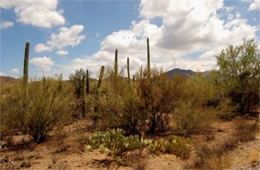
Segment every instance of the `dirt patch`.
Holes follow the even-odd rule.
[[[2,149],[0,155],[1,165],[1,169],[53,169],[134,169],[179,169],[192,168],[192,166],[197,159],[195,144],[201,145],[206,144],[210,149],[223,147],[232,135],[235,128],[236,119],[229,121],[216,120],[212,125],[211,132],[200,135],[191,136],[193,147],[189,159],[183,160],[176,156],[171,154],[161,154],[157,156],[145,151],[138,156],[129,154],[124,165],[120,165],[109,156],[103,153],[99,150],[95,150],[90,152],[85,151],[84,142],[91,133],[91,124],[85,120],[76,121],[63,127],[60,129],[58,128],[53,131],[47,141],[41,144],[36,144],[30,143],[23,146],[14,143],[14,146]],[[260,133],[258,131],[254,140],[247,142],[239,142],[231,149],[226,151],[222,159],[212,160],[211,161],[212,166],[220,161],[223,164],[227,164],[224,166],[230,166],[230,168],[237,169],[243,168],[248,169],[257,169],[260,165]],[[253,122],[254,120],[243,118],[244,121]],[[225,162],[224,160],[229,160]]]

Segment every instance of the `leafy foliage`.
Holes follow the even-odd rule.
[[[238,110],[240,113],[244,114],[249,112],[252,105],[258,103],[253,103],[259,99],[259,93],[258,95],[259,88],[260,76],[260,65],[258,44],[253,40],[244,41],[242,45],[235,47],[231,45],[220,53],[220,54],[216,56],[217,60],[217,63],[219,67],[219,75],[218,80],[225,90],[226,93],[231,97],[233,102],[239,105]]]

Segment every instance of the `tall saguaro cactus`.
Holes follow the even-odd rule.
[[[115,77],[119,76],[118,75],[118,51],[116,48],[115,53],[115,61],[114,65]]]
[[[98,102],[99,99],[100,88],[101,86],[104,74],[105,69],[104,66],[102,66],[100,72],[99,78],[96,90],[96,96],[95,97]],[[95,112],[98,112],[99,111],[99,107],[97,105],[94,109]]]
[[[130,69],[129,58],[127,58],[127,67],[128,79],[129,85],[130,83]]]
[[[26,43],[24,58],[24,69],[23,82],[26,95],[28,90],[27,83],[28,85],[28,68],[29,52],[30,44],[31,43],[27,42]]]
[[[148,77],[149,79],[151,75],[149,74],[151,74],[150,67],[150,51],[149,42],[149,38],[147,38],[147,71]]]
[[[143,69],[141,64],[140,73],[140,79],[144,78],[143,77]]]
[[[82,117],[85,117],[85,111],[86,113],[85,104],[86,106],[85,101],[85,87],[84,89],[85,85],[85,75],[83,75],[82,82]]]
[[[89,92],[89,85],[90,87],[89,80],[89,71],[87,69],[86,74],[86,93],[88,96]]]

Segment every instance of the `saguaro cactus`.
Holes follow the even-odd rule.
[[[147,38],[147,71],[148,77],[149,79],[151,75],[149,74],[151,74],[150,67],[150,51],[149,42],[149,38]]]
[[[114,65],[115,77],[119,76],[118,75],[118,51],[116,48],[115,53],[115,61]]]
[[[104,68],[105,70],[104,66],[102,66],[100,72],[99,78],[96,90],[96,96],[95,97],[98,102],[99,99],[100,88],[101,86],[104,74]],[[99,111],[99,107],[97,105],[94,109],[95,112],[98,112]]]
[[[89,85],[90,87],[89,80],[89,72],[90,71],[86,70],[86,93],[88,96],[89,92]]]
[[[143,77],[143,69],[141,64],[140,73],[140,79],[144,78]]]
[[[129,85],[130,83],[130,69],[129,58],[127,58],[127,67],[128,79]]]
[[[25,92],[26,94],[28,90],[27,86],[28,82],[28,68],[29,52],[30,44],[31,43],[27,42],[26,43],[24,58],[24,70],[23,81]]]
[[[82,117],[85,117],[85,111],[86,113],[85,107],[86,103],[85,105],[85,87],[84,89],[85,85],[85,75],[83,75],[82,82]]]

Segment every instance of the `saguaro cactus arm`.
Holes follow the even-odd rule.
[[[147,70],[148,78],[150,78],[151,71],[150,70],[150,51],[149,42],[149,38],[147,38]]]
[[[115,60],[114,67],[115,75],[117,78],[118,74],[118,51],[116,48],[115,53]]]
[[[95,97],[98,102],[99,99],[99,93],[103,78],[104,74],[104,66],[102,66],[100,72],[99,78],[96,90],[96,94]],[[99,108],[97,104],[94,108],[95,113],[96,112],[99,112]]]
[[[85,75],[83,75],[82,82],[82,117],[85,117],[85,87],[84,89],[85,83]]]
[[[28,67],[29,53],[30,44],[31,43],[27,42],[26,43],[24,58],[24,68],[23,72],[24,70],[23,81],[25,90],[27,91],[28,77],[29,77],[28,74]]]
[[[127,67],[128,79],[129,85],[130,83],[130,69],[129,58],[127,58]]]
[[[90,87],[89,80],[89,71],[87,69],[86,74],[86,93],[88,96],[89,92],[89,85]]]

